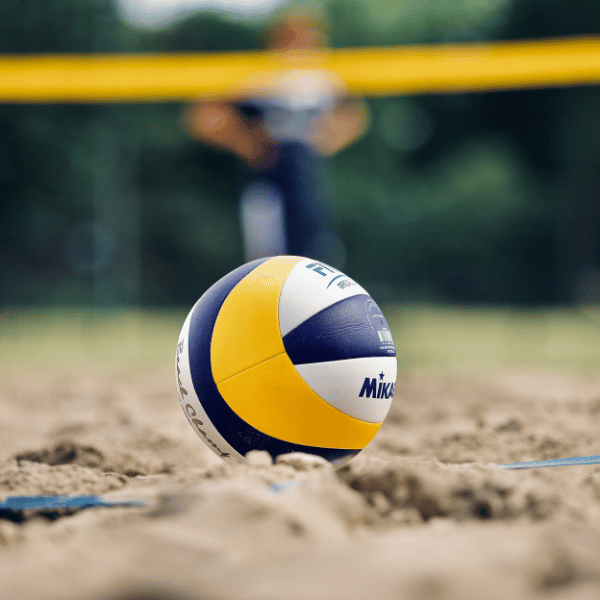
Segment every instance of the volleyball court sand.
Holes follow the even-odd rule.
[[[0,498],[29,494],[99,494],[111,500],[145,500],[145,507],[107,508],[22,514],[22,523],[0,518],[0,596],[1,600],[216,599],[238,600],[467,599],[567,598],[581,600],[600,597],[600,466],[509,471],[498,470],[496,463],[600,453],[597,430],[600,417],[600,375],[529,372],[500,372],[490,375],[425,371],[401,371],[391,412],[374,442],[346,466],[335,470],[301,458],[272,466],[262,453],[251,455],[251,465],[229,465],[209,451],[190,428],[180,408],[170,368],[124,375],[86,371],[49,375],[4,370],[0,384]]]

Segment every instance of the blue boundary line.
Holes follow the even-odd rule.
[[[64,496],[60,495],[36,495],[32,496],[13,496],[5,498],[0,504],[0,512],[4,511],[41,510],[49,510],[67,508],[73,508],[112,507],[139,506],[146,506],[146,502],[134,500],[122,501],[118,501],[106,500],[100,496],[94,495]]]
[[[505,464],[496,465],[502,469],[521,469],[541,467],[569,466],[582,465],[600,464],[600,455],[589,455],[591,456],[586,456],[556,459],[520,462]]]

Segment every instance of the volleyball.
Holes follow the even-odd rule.
[[[275,459],[281,454],[300,452],[321,456],[337,466],[355,456],[373,439],[388,413],[394,392],[397,368],[395,347],[389,326],[379,306],[359,284],[333,267],[304,257],[277,256],[246,263],[220,279],[201,296],[185,319],[176,349],[176,373],[178,393],[185,416],[194,430],[213,451],[224,459],[241,459],[252,450],[265,450]]]

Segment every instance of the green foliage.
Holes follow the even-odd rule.
[[[252,50],[259,49],[261,45],[261,31],[256,25],[230,20],[209,13],[191,17],[166,30],[142,36],[145,46],[153,51],[168,52],[207,52]]]
[[[388,45],[430,42],[450,42],[471,41],[493,38],[504,21],[509,2],[505,0],[362,0],[351,2],[340,0],[330,0],[328,6],[334,17],[336,33],[349,45]]]
[[[599,179],[600,93],[596,87],[479,94],[445,95],[368,99],[373,125],[363,139],[331,160],[331,185],[339,212],[348,255],[345,270],[381,299],[506,303],[539,303],[577,301],[578,274],[598,268]],[[183,106],[176,104],[132,105],[0,105],[0,215],[2,222],[0,303],[109,304],[191,304],[214,281],[243,261],[236,204],[245,171],[233,156],[199,145],[186,134],[181,117]],[[600,9],[596,3],[580,0],[567,4],[557,0],[404,0],[331,0],[325,4],[330,16],[333,47],[468,41],[599,33]],[[0,53],[94,52],[211,52],[258,49],[262,43],[261,24],[202,12],[161,31],[144,31],[119,22],[110,0],[10,0],[0,4]],[[106,258],[86,265],[85,256]],[[85,229],[93,221],[102,229]]]

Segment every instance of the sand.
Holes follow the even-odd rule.
[[[496,599],[600,598],[600,465],[517,471],[499,470],[497,463],[600,453],[597,440],[600,415],[600,375],[561,371],[504,370],[487,373],[454,372],[447,370],[401,369],[391,412],[375,440],[347,465],[337,469],[300,455],[274,464],[265,453],[252,453],[247,464],[230,464],[213,454],[191,430],[179,406],[171,365],[122,373],[84,368],[42,372],[3,368],[0,375],[0,498],[29,494],[99,494],[110,500],[144,500],[145,506],[23,513],[21,523],[0,518],[0,600],[213,600]]]

